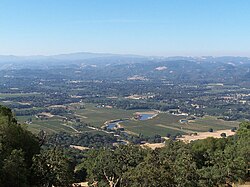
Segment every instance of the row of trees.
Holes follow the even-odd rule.
[[[113,146],[113,143],[117,142],[117,137],[114,136],[109,134],[89,133],[87,132],[74,135],[64,132],[60,132],[60,133],[49,135],[47,136],[46,143],[48,145],[54,146],[56,145],[65,147],[69,147],[71,145],[77,145],[92,148],[111,147]]]

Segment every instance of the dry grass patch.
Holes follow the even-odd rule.
[[[161,148],[165,146],[165,143],[146,143],[142,145],[141,146],[141,147],[148,148],[150,148],[154,150],[157,148]]]
[[[235,132],[233,132],[230,130],[217,130],[219,131],[209,132],[201,132],[196,134],[198,135],[184,135],[180,138],[176,138],[180,140],[188,143],[195,140],[205,139],[209,137],[217,138],[221,138],[221,134],[224,133],[226,133],[226,136],[231,136],[235,134]]]

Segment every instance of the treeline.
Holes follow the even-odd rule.
[[[69,147],[71,145],[75,145],[92,148],[98,148],[109,147],[113,147],[113,143],[117,142],[117,138],[115,136],[108,134],[88,133],[83,133],[75,135],[72,135],[68,133],[64,132],[60,132],[60,133],[49,135],[47,136],[46,141],[46,145],[50,146],[54,146],[56,145],[65,147]]]
[[[134,100],[122,99],[116,100],[103,97],[97,97],[95,98],[86,98],[85,97],[84,102],[90,103],[94,103],[98,105],[108,105],[112,106],[116,108],[128,110],[151,109],[159,110],[164,111],[170,110],[171,109],[175,109],[179,107],[176,105],[170,105],[163,103],[155,102],[151,102],[140,100]]]
[[[37,109],[31,108],[26,108],[28,109],[24,109],[16,110],[15,108],[14,112],[16,116],[26,116],[35,115],[39,113],[46,112],[51,113],[53,115],[61,115],[65,114],[64,115],[68,113],[69,112],[70,112],[69,110],[62,108],[35,108]],[[8,107],[12,108],[9,106],[8,106]]]

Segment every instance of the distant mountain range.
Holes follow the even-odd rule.
[[[95,53],[81,52],[79,53],[75,53],[65,54],[46,56],[41,55],[33,56],[24,56],[4,55],[0,55],[0,63],[2,66],[0,69],[9,68],[29,68],[40,67],[38,68],[44,67],[59,66],[71,65],[88,64],[94,64],[96,63],[100,65],[101,64],[112,64],[131,63],[135,63],[144,61],[148,59],[150,59],[150,57],[146,57],[137,55],[121,55],[117,54],[99,53]]]
[[[0,62],[7,62],[26,61],[69,61],[76,61],[89,59],[104,58],[145,58],[144,56],[134,55],[123,55],[117,54],[99,53],[80,52],[78,53],[63,54],[46,56],[44,55],[25,56],[6,55],[0,55]]]
[[[160,60],[189,60],[194,61],[192,60],[205,61],[213,61],[217,62],[234,61],[238,62],[240,61],[244,63],[245,62],[250,62],[250,58],[248,57],[225,56],[219,57],[208,56],[196,57],[175,56],[171,57],[155,56],[148,56],[124,54],[99,53],[81,52],[77,53],[75,53],[63,54],[46,56],[44,55],[24,56],[6,55],[0,55],[0,62],[6,62],[27,61],[67,61],[65,60],[72,61],[76,61],[89,59],[112,58],[121,59],[125,58],[136,59],[148,59],[155,60],[153,59]]]
[[[94,78],[99,79],[108,79],[112,78],[124,80],[124,79],[133,80],[141,79],[144,80],[154,80],[158,79],[167,80],[196,81],[198,80],[203,81],[221,81],[223,82],[227,80],[232,82],[249,81],[250,79],[250,58],[246,57],[235,57],[231,56],[219,57],[206,56],[202,57],[184,57],[180,56],[172,57],[159,57],[151,56],[151,57],[135,55],[124,55],[100,53],[73,53],[71,54],[66,54],[47,56],[0,56],[0,70],[8,71],[8,75],[10,74],[9,70],[22,70],[21,74],[25,73],[27,69],[42,70],[48,70],[55,76],[59,70],[59,69],[64,71],[67,76],[80,79],[90,79]],[[12,73],[18,74],[16,71]]]

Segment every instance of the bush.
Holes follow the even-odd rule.
[[[211,128],[207,131],[209,132],[213,132],[213,129]]]
[[[224,138],[226,137],[226,133],[221,133],[221,135],[220,136]]]

